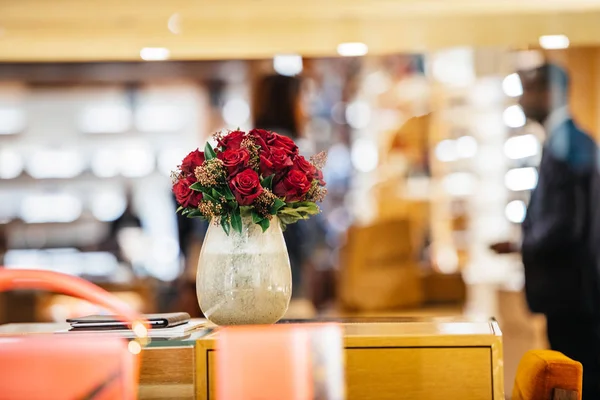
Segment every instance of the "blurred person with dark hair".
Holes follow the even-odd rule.
[[[268,75],[260,80],[255,88],[253,109],[254,115],[254,124],[255,128],[270,130],[289,137],[294,140],[299,147],[301,153],[311,152],[308,141],[304,140],[302,133],[305,117],[301,99],[301,82],[299,78],[280,75]],[[316,224],[310,220],[297,222],[288,226],[284,233],[284,237],[287,245],[292,270],[293,298],[303,297],[303,269],[305,263],[309,260],[315,235]]]
[[[598,245],[590,242],[590,233],[594,230],[592,219],[596,205],[591,202],[591,189],[597,177],[596,161],[597,147],[592,138],[578,127],[571,117],[568,106],[569,77],[561,67],[551,64],[546,64],[538,68],[519,72],[523,88],[520,104],[527,118],[536,121],[544,126],[547,136],[539,169],[537,187],[533,190],[525,219],[522,226],[523,238],[520,246],[525,272],[525,289],[528,303],[532,312],[546,314],[548,339],[551,347],[582,363],[584,372],[583,399],[600,399],[600,299],[598,287],[599,278],[594,254]],[[499,253],[518,251],[518,246],[506,242],[496,244],[491,247]]]

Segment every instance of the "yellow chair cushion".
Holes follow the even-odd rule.
[[[513,390],[513,400],[551,400],[554,388],[575,391],[579,394],[578,398],[581,398],[583,369],[581,363],[575,361],[556,351],[546,350],[534,350],[526,353],[521,360],[518,367]]]

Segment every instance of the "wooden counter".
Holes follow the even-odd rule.
[[[496,322],[471,322],[446,319],[424,321],[412,320],[418,322],[369,322],[343,323],[346,364],[347,400],[445,399],[478,400],[487,399],[504,400],[501,333]],[[200,400],[214,400],[215,348],[218,331],[196,342],[196,398]]]
[[[460,321],[452,318],[432,319],[404,318],[377,319],[348,319],[340,320],[344,330],[347,400],[388,400],[405,399],[418,400],[451,399],[469,400],[504,399],[503,386],[502,340],[501,333],[496,322]],[[139,397],[146,399],[186,399],[213,400],[215,385],[215,367],[214,363],[218,330],[206,336],[177,341],[154,342],[142,351],[142,360]],[[12,324],[0,326],[0,335],[51,333],[64,328],[65,324]]]

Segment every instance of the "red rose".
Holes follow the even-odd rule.
[[[294,169],[300,170],[302,172],[306,175],[308,180],[310,181],[314,179],[317,170],[315,166],[313,165],[302,156],[298,155],[294,159],[293,163]]]
[[[190,189],[191,185],[197,181],[192,177],[187,177],[179,180],[174,184],[172,189],[177,201],[177,203],[183,207],[191,207],[196,208],[199,204],[202,199],[202,194],[201,192]]]
[[[247,134],[254,138],[258,139],[257,144],[261,145],[262,149],[266,149],[266,143],[272,138],[274,134],[272,132],[262,129],[253,129]],[[263,144],[264,142],[265,146],[263,147],[262,143]]]
[[[264,191],[260,183],[259,177],[256,172],[250,169],[247,169],[234,176],[230,183],[230,187],[238,203],[242,206],[251,205],[256,198]]]
[[[254,129],[249,132],[248,133],[248,137],[252,138],[252,140],[256,145],[260,147],[260,151],[269,151],[269,146],[267,146],[266,138],[267,136],[259,132],[259,131],[268,133],[270,132],[264,131],[261,129]]]
[[[298,148],[294,141],[288,137],[273,133],[271,137],[267,140],[267,144],[272,147],[284,149],[290,155],[294,154],[298,154]]]
[[[268,176],[282,171],[293,165],[292,160],[288,154],[285,149],[279,148],[272,148],[270,153],[264,152],[260,155],[260,171],[263,176]]]
[[[287,176],[274,186],[273,193],[280,197],[285,197],[286,201],[301,201],[311,187],[311,183],[303,172],[295,169],[292,169]]]
[[[218,144],[225,149],[239,149],[242,142],[246,136],[245,132],[241,131],[233,131],[228,134],[224,137],[218,140]]]
[[[186,175],[194,173],[195,168],[201,166],[205,160],[204,153],[196,149],[188,154],[183,160],[180,167],[181,171]]]
[[[263,152],[260,156],[260,162],[259,169],[262,176],[266,177],[272,175],[274,172],[274,165],[272,161],[270,159],[270,154],[267,152]]]
[[[245,169],[248,165],[249,157],[249,152],[245,149],[231,149],[223,151],[217,154],[217,158],[223,161],[223,165],[227,168],[228,174],[230,176],[241,169]]]

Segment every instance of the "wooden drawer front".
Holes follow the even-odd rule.
[[[143,350],[141,354],[142,358],[140,374],[139,399],[177,399],[179,400],[195,398],[195,351],[194,347],[177,347],[151,348]]]
[[[421,400],[446,399],[477,400],[492,399],[492,380],[491,351],[489,347],[432,348],[357,348],[346,349],[346,370],[347,400],[384,400],[417,399]]]
[[[346,376],[347,400],[397,400],[406,399],[433,400],[444,399],[481,400],[492,399],[492,382],[491,349],[487,347],[470,347],[440,348],[347,348],[345,352],[346,360]],[[210,350],[206,354],[208,358],[208,394],[210,400],[215,400],[215,352]]]
[[[216,399],[216,370],[215,363],[216,356],[215,351],[207,351],[208,363],[208,399],[212,400]]]

